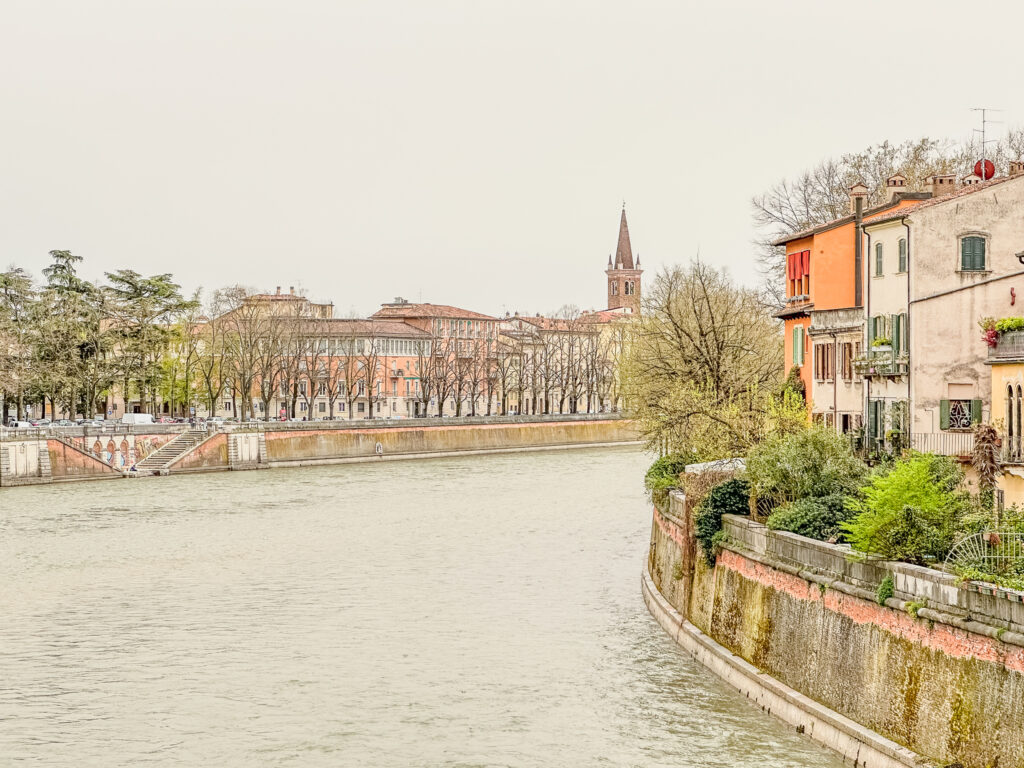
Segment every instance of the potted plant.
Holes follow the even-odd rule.
[[[874,339],[873,340],[871,345],[874,351],[883,352],[887,352],[892,350],[891,343],[891,338],[882,336]]]

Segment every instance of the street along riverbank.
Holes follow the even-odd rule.
[[[131,427],[118,425],[106,429],[86,428],[47,432],[4,431],[0,436],[0,486],[6,486],[189,473],[403,459],[625,444],[639,442],[634,423],[618,414],[561,414],[546,416],[503,416],[464,418],[327,422],[258,422],[207,429],[191,429],[187,425]]]

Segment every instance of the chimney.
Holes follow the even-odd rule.
[[[901,174],[897,173],[887,179],[886,184],[887,201],[891,202],[895,199],[896,195],[906,191],[906,178]]]
[[[1021,175],[1024,171],[1024,161],[1019,160],[1015,161],[1011,161],[1009,164],[1009,175],[1010,177]]]
[[[276,295],[280,295],[281,293],[281,286],[277,286],[276,289]]]
[[[969,175],[964,177],[962,181],[963,186],[973,186],[978,184],[981,182],[981,178],[973,173]]]
[[[295,294],[295,290],[293,286],[292,285],[289,289],[290,295],[294,296]]]
[[[850,187],[850,213],[855,214],[858,212],[858,200],[860,203],[859,209],[862,212],[866,206],[866,202],[868,193],[868,189],[863,183],[859,182]]]
[[[926,179],[926,184],[927,190],[931,193],[933,198],[943,196],[951,193],[956,190],[956,178],[955,174],[932,175]]]

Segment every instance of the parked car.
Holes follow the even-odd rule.
[[[18,429],[27,428],[32,428],[36,426],[32,422],[28,421],[11,420],[8,425],[9,427]]]
[[[122,423],[136,425],[151,424],[156,423],[152,414],[138,413],[125,413],[122,418]]]
[[[70,427],[75,426],[75,422],[68,419],[60,419],[53,422],[51,426],[58,427]]]
[[[39,418],[37,419],[32,419],[31,422],[32,426],[39,427],[45,427],[51,425],[51,420],[44,418]]]

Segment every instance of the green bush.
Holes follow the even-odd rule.
[[[841,538],[840,524],[849,518],[851,514],[847,508],[847,497],[841,494],[832,495],[816,498],[804,498],[778,508],[766,519],[767,526],[772,529],[781,530],[824,541]]]
[[[746,464],[746,476],[750,483],[752,493],[776,506],[803,499],[838,495],[853,495],[858,491],[867,473],[867,468],[854,454],[849,441],[833,429],[821,426],[813,426],[791,433],[777,436],[764,441],[750,451]]]
[[[680,487],[680,476],[687,464],[694,463],[692,455],[686,454],[673,453],[661,457],[654,462],[648,470],[645,476],[645,485],[655,506],[662,510],[666,510],[670,491]]]
[[[885,606],[887,599],[894,597],[894,579],[890,573],[879,585],[876,591],[876,600],[879,604]]]
[[[1024,317],[1005,317],[1007,318],[1002,318],[995,322],[995,330],[999,333],[1004,333],[1014,331],[1024,330]]]
[[[1013,572],[995,573],[972,566],[958,567],[955,572],[961,581],[979,581],[996,585],[1010,589],[1024,591],[1024,572]]]
[[[943,559],[948,552],[955,538],[959,522],[971,506],[969,495],[960,488],[963,478],[962,471],[954,459],[928,454],[916,454],[893,464],[891,470],[873,474],[861,497],[850,500],[849,507],[857,515],[840,526],[855,549],[890,559],[922,564],[932,559]]]
[[[723,514],[745,515],[749,514],[749,485],[745,479],[733,478],[717,485],[711,489],[695,510],[694,520],[695,528],[695,537],[699,544],[709,566],[713,566],[721,543],[722,519]]]

